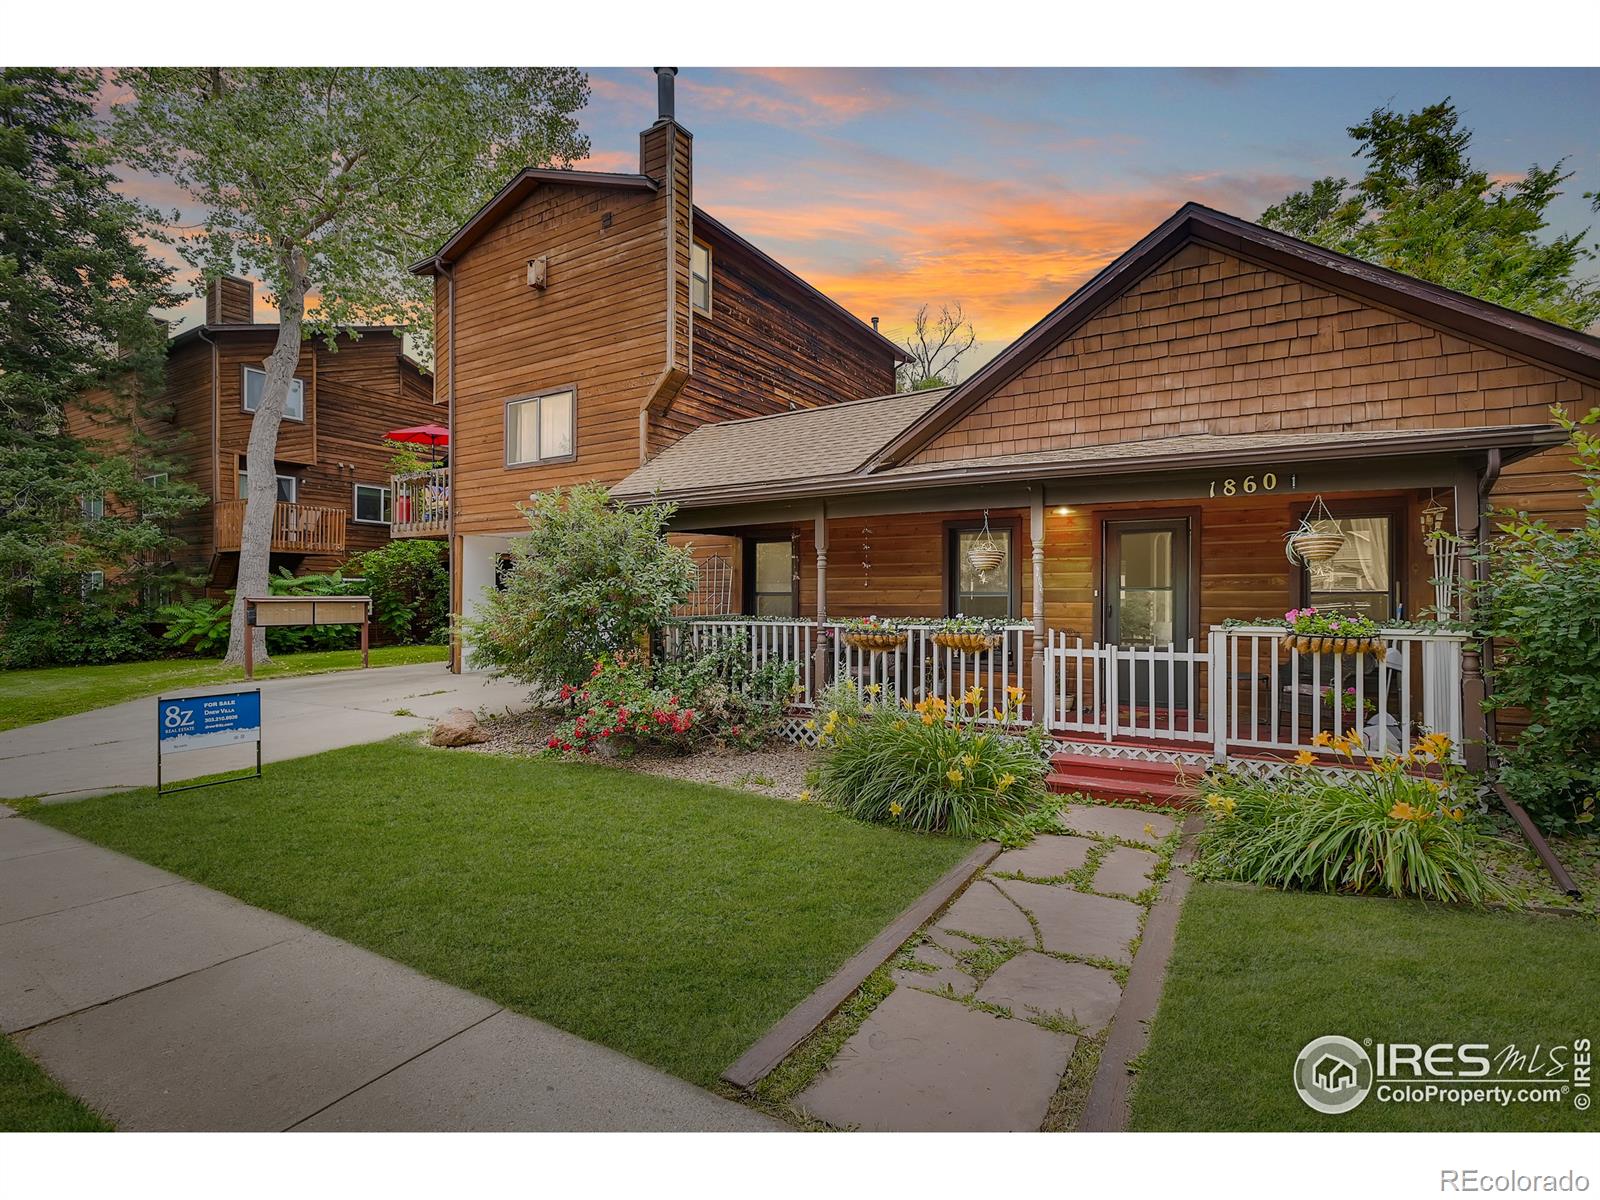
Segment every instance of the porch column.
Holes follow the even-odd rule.
[[[826,576],[828,541],[828,533],[825,502],[820,502],[814,520],[814,538],[816,546],[816,635],[813,659],[813,696],[818,699],[830,681],[827,674],[828,660],[828,647],[823,635],[827,620],[826,605]]]
[[[1045,720],[1045,641],[1047,636],[1045,610],[1044,567],[1045,559],[1045,528],[1043,490],[1042,484],[1036,484],[1032,492],[1030,515],[1030,527],[1032,546],[1032,600],[1033,640],[1031,662],[1031,680],[1029,692],[1032,703],[1033,722],[1041,726]]]
[[[1455,501],[1455,520],[1459,544],[1458,548],[1459,598],[1457,606],[1460,620],[1470,628],[1473,619],[1471,585],[1475,578],[1479,540],[1480,513],[1479,476],[1475,469],[1464,467],[1454,487]],[[1484,703],[1486,691],[1482,660],[1482,645],[1470,636],[1462,645],[1462,726],[1465,744],[1462,748],[1467,768],[1475,772],[1483,772],[1487,763],[1487,730]]]

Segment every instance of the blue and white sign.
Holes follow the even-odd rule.
[[[260,691],[253,690],[180,698],[164,698],[158,701],[160,751],[164,754],[261,741],[261,714]]]

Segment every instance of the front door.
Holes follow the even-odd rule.
[[[1184,517],[1175,519],[1110,521],[1104,523],[1103,641],[1123,647],[1175,646],[1183,650],[1190,635],[1189,598],[1190,521]],[[1156,670],[1153,690],[1148,670],[1130,670],[1127,663],[1119,665],[1118,692],[1125,702],[1162,705],[1187,702],[1185,674],[1177,672],[1178,696],[1170,696],[1166,670]]]

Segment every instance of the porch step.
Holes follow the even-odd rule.
[[[1113,800],[1132,799],[1176,807],[1188,807],[1196,795],[1193,780],[1181,780],[1179,765],[1170,763],[1115,760],[1057,752],[1050,760],[1050,773],[1045,777],[1049,791],[1061,794],[1079,793],[1096,799]]]

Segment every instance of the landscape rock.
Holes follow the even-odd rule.
[[[457,747],[482,743],[488,740],[488,735],[481,727],[475,714],[464,708],[457,707],[449,710],[435,722],[429,737],[429,744],[440,747]]]

